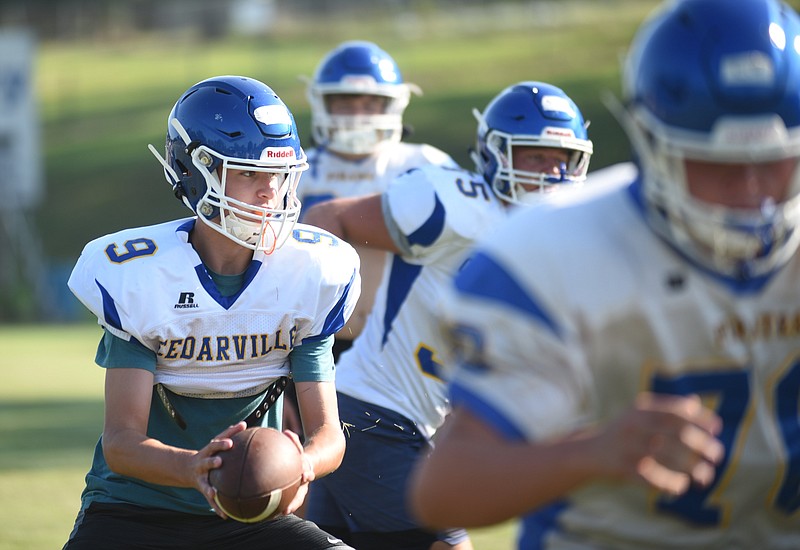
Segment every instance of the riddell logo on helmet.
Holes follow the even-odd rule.
[[[574,137],[574,131],[567,129],[563,129],[551,127],[544,128],[543,134],[547,136],[570,137]]]
[[[285,147],[283,148],[269,148],[265,149],[262,155],[262,159],[285,159],[289,158],[294,159],[295,157],[295,151],[290,147]]]

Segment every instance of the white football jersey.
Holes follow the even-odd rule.
[[[342,326],[352,311],[360,292],[359,262],[357,254],[347,243],[318,228],[300,224],[295,227],[293,237],[269,256],[257,251],[244,277],[242,289],[237,294],[227,297],[221,296],[187,238],[195,220],[190,218],[147,227],[129,229],[99,238],[86,245],[69,280],[70,289],[110,332],[125,340],[134,339],[157,354],[156,380],[177,394],[208,398],[225,398],[253,395],[263,390],[276,378],[290,373],[288,354],[303,341],[333,334]]]
[[[409,172],[392,183],[384,194],[384,207],[397,229],[408,241],[411,254],[390,255],[366,326],[351,348],[340,356],[337,373],[337,389],[345,394],[398,412],[415,422],[423,435],[430,437],[441,424],[449,408],[442,379],[440,357],[444,344],[434,313],[443,286],[447,285],[461,265],[468,249],[484,231],[506,215],[505,208],[481,176],[463,170],[430,167]]]
[[[336,198],[360,196],[382,192],[394,178],[412,168],[422,167],[429,164],[456,167],[455,163],[446,153],[430,145],[399,142],[386,142],[379,146],[376,153],[362,159],[352,160],[346,159],[323,148],[312,149],[308,154],[309,169],[303,173],[298,188],[298,194],[305,210],[316,203]]]
[[[481,244],[455,282],[455,295],[444,315],[471,358],[458,369],[450,388],[452,398],[509,437],[535,441],[588,423],[609,421],[630,406],[640,391],[698,395],[724,419],[720,438],[727,450],[712,486],[673,499],[635,483],[590,483],[539,514],[526,518],[526,548],[633,548],[800,549],[800,414],[800,256],[771,278],[746,285],[718,278],[692,265],[650,230],[643,217],[637,184],[601,186],[599,193],[574,194],[572,198],[516,215]]]

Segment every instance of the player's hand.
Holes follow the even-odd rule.
[[[301,483],[295,496],[288,505],[285,510],[281,511],[282,514],[291,514],[298,510],[304,502],[308,492],[308,484],[315,479],[315,472],[312,464],[297,434],[290,430],[285,430],[282,432],[293,441],[301,454],[303,469]]]
[[[699,397],[644,393],[638,397],[634,406],[609,426],[605,434],[599,459],[608,461],[605,465],[614,477],[641,479],[656,489],[675,495],[682,494],[695,484],[704,488],[713,482],[716,466],[724,457],[724,447],[717,437],[722,427],[721,419],[712,411],[702,405]]]
[[[215,501],[216,492],[209,482],[209,471],[215,468],[219,468],[222,464],[222,458],[216,454],[229,449],[234,445],[230,437],[244,430],[248,427],[244,421],[231,426],[216,436],[204,447],[197,452],[192,461],[192,469],[195,481],[195,487],[200,491],[217,514],[225,520],[228,516],[218,507]]]

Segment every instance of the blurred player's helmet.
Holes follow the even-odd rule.
[[[687,0],[669,4],[643,25],[633,43],[625,67],[623,85],[626,107],[621,119],[632,142],[642,173],[642,190],[652,225],[681,251],[700,265],[725,276],[745,280],[772,272],[794,254],[800,238],[800,183],[795,162],[789,195],[781,202],[766,198],[759,209],[732,208],[696,199],[689,191],[686,175],[686,160],[739,165],[797,159],[800,154],[800,22],[794,10],[776,0]]]
[[[402,116],[407,105],[412,91],[419,93],[418,88],[411,84],[404,83],[399,67],[389,55],[373,43],[365,41],[349,41],[341,44],[326,55],[317,68],[306,90],[311,109],[311,120],[313,137],[316,143],[336,152],[348,154],[365,155],[374,151],[379,144],[386,142],[397,142],[401,140],[403,131]],[[332,115],[327,109],[325,97],[331,94],[377,95],[386,98],[386,108],[384,114],[368,115]]]
[[[306,156],[301,146],[293,116],[279,97],[263,82],[240,76],[221,76],[202,81],[188,89],[175,104],[169,116],[166,143],[166,162],[151,145],[151,150],[164,167],[165,176],[177,196],[206,224],[244,247],[269,253],[283,244],[292,231],[300,211],[300,203],[296,191],[301,172],[307,168]],[[227,170],[242,170],[280,174],[279,198],[281,207],[270,208],[244,203],[226,196]]]
[[[508,87],[490,101],[482,114],[476,109],[472,111],[478,121],[476,149],[471,154],[478,173],[482,174],[500,198],[513,203],[529,204],[540,200],[553,185],[569,185],[580,184],[585,181],[593,146],[587,135],[587,124],[576,104],[558,87],[542,82],[524,81]],[[559,176],[551,173],[523,171],[513,166],[513,148],[518,146],[557,148],[565,149],[570,153],[568,163],[562,164]]]

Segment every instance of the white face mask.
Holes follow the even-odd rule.
[[[212,172],[205,170],[208,185],[206,195],[199,203],[199,220],[244,247],[269,254],[282,245],[290,235],[299,216],[301,204],[295,191],[302,171],[308,166],[304,163],[296,168],[284,168],[270,164],[251,162],[243,163],[234,159],[223,158],[221,166],[222,180],[217,177],[216,171]],[[242,170],[282,174],[276,195],[275,207],[264,207],[246,203],[228,196],[225,191],[227,170]],[[215,207],[220,213],[218,218],[210,219],[203,211],[213,212]]]
[[[316,143],[338,153],[347,154],[368,155],[383,143],[399,142],[402,138],[403,129],[402,116],[412,93],[421,94],[419,88],[412,84],[381,84],[352,80],[347,80],[339,83],[325,84],[309,83],[307,95],[311,108],[312,135]],[[326,103],[326,96],[330,94],[364,94],[380,96],[386,99],[384,114],[333,114],[329,112]]]
[[[379,145],[385,142],[399,142],[402,137],[402,118],[398,115],[382,114],[384,115],[327,115],[315,118],[316,128],[315,139],[327,148],[333,151],[345,154],[361,154],[365,155],[374,152]]]
[[[302,148],[289,146],[267,147],[261,150],[259,159],[230,157],[217,152],[205,145],[201,145],[191,150],[191,166],[205,181],[205,192],[194,205],[186,195],[181,196],[184,204],[195,213],[202,223],[247,249],[270,253],[283,245],[292,232],[299,216],[301,205],[296,191],[301,173],[308,168],[307,158]],[[227,196],[225,188],[228,170],[263,172],[282,175],[273,208],[246,203]],[[163,166],[169,182],[175,185],[181,178],[151,144],[150,150]],[[178,120],[174,118],[169,121],[187,146],[192,143],[191,138]],[[264,110],[260,116],[276,116],[272,110]],[[285,109],[276,111],[280,115],[287,116]],[[222,181],[218,175],[222,173]]]
[[[774,134],[781,137],[776,145],[766,141],[733,145],[716,135],[737,125],[739,119],[731,118],[720,123],[711,138],[668,128],[644,114],[637,118],[638,112],[622,119],[638,153],[643,172],[642,177],[644,196],[649,205],[655,229],[685,254],[715,273],[734,278],[753,278],[765,275],[777,269],[795,253],[800,242],[800,170],[794,169],[787,199],[779,204],[767,198],[760,208],[735,208],[700,200],[690,193],[686,169],[686,158],[702,158],[704,162],[726,163],[763,162],[800,155],[800,136],[786,131],[781,120],[774,117],[763,119],[743,118],[740,127],[747,129],[758,123],[769,128],[776,126]]]

